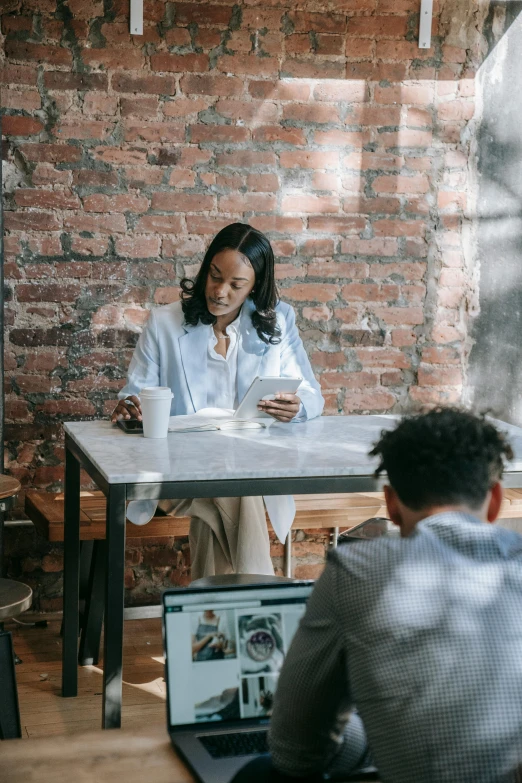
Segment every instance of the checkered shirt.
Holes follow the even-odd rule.
[[[459,512],[438,514],[420,522],[409,538],[388,538],[342,545],[330,554],[325,571],[317,583],[285,661],[276,695],[270,737],[273,761],[280,770],[296,777],[322,770],[335,775],[352,770],[365,754],[360,719],[350,713],[356,708],[367,732],[368,742],[383,783],[509,783],[515,780],[514,770],[522,760],[522,536]]]

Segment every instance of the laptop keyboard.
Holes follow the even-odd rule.
[[[260,754],[268,752],[267,737],[268,731],[257,731],[253,732],[239,732],[227,734],[203,735],[197,736],[210,755],[214,758],[221,758],[248,755]]]

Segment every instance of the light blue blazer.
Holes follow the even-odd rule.
[[[141,335],[130,363],[126,385],[118,395],[120,399],[132,394],[137,395],[144,386],[166,386],[171,388],[173,395],[171,415],[191,414],[207,406],[207,367],[209,326],[199,323],[196,327],[185,324],[180,301],[153,311]],[[295,322],[295,313],[290,305],[281,301],[276,308],[278,326],[281,330],[281,343],[269,346],[259,338],[251,320],[255,307],[249,297],[243,305],[240,315],[237,376],[238,402],[242,400],[255,376],[301,377],[303,380],[297,392],[303,404],[297,421],[311,419],[322,414],[324,402],[319,385],[315,378]]]

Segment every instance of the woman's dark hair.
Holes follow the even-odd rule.
[[[250,296],[256,308],[252,315],[252,322],[260,339],[265,343],[276,344],[280,342],[281,331],[277,324],[275,307],[278,301],[278,296],[275,282],[274,257],[272,248],[266,236],[251,226],[240,223],[235,223],[225,227],[215,236],[206,252],[200,269],[195,279],[184,278],[180,282],[182,307],[186,323],[195,326],[200,321],[205,324],[214,324],[217,318],[208,311],[205,295],[205,287],[210,265],[215,255],[225,250],[236,250],[248,259],[255,273],[255,284]]]
[[[478,416],[460,409],[438,407],[427,413],[404,418],[394,430],[381,432],[381,438],[369,454],[380,458],[380,463],[374,475],[379,476],[381,472],[386,471],[390,484],[402,502],[409,508],[417,511],[432,505],[467,505],[472,509],[478,509],[484,501],[488,491],[502,476],[505,460],[513,460],[513,451],[505,436],[483,415]]]

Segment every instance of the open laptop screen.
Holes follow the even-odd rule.
[[[164,593],[164,637],[166,657],[168,710],[170,726],[202,725],[246,719],[267,720],[270,715],[279,673],[287,651],[302,616],[313,585],[309,583],[289,584],[268,586],[250,586],[209,590],[175,590]]]

